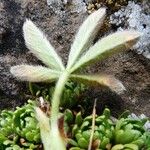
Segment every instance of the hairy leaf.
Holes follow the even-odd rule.
[[[95,38],[96,34],[98,31],[100,27],[103,22],[105,15],[106,11],[105,8],[102,8],[98,10],[91,14],[84,22],[79,29],[79,30],[76,36],[75,35],[75,39],[72,46],[71,45],[71,50],[69,56],[68,64],[67,68],[71,68],[71,67],[75,62],[81,53],[86,50],[90,47],[92,43],[94,38]]]
[[[50,133],[50,123],[49,119],[40,108],[36,107],[35,109],[36,115],[36,117],[39,123],[40,128],[41,138],[45,148],[50,147],[50,139],[49,141]]]
[[[113,92],[114,91],[119,94],[125,90],[125,88],[121,82],[121,81],[118,80],[114,77],[110,75],[102,74],[104,75],[71,75],[71,79],[81,82],[86,83],[84,84],[97,85],[106,86],[110,88]]]
[[[59,76],[60,75],[59,72],[49,69],[45,67],[39,66],[23,65],[19,65],[11,67],[10,71],[14,76],[23,81],[36,82],[51,82],[56,80]]]
[[[128,49],[134,45],[138,39],[140,35],[138,32],[132,31],[123,31],[121,32],[117,32],[106,37],[101,39],[84,54],[77,62],[73,67],[71,70],[72,72],[84,65],[90,64],[91,63],[100,59],[103,59],[109,56],[110,55],[123,50]]]
[[[64,67],[60,57],[58,55],[55,51],[51,44],[49,42],[46,37],[35,25],[32,21],[28,20],[24,23],[23,27],[24,37],[26,45],[34,55],[38,58],[44,63],[48,66],[53,69],[60,70],[64,70]]]

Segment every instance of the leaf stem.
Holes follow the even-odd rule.
[[[59,109],[60,102],[62,94],[65,84],[67,81],[69,77],[69,72],[68,72],[65,70],[59,78],[57,83],[55,89],[52,101],[51,115],[50,122],[51,129],[50,132],[50,147],[47,149],[54,150],[66,150],[65,140],[61,136],[58,125]]]
[[[65,84],[67,81],[69,77],[69,73],[66,71],[65,70],[59,78],[56,85],[52,101],[51,117],[51,123],[55,122],[56,120],[57,122],[59,111],[59,107],[60,101],[62,94]]]

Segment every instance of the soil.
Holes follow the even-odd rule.
[[[23,23],[26,18],[30,18],[33,22],[45,32],[52,45],[56,48],[57,52],[60,54],[66,64],[69,49],[71,44],[73,40],[74,36],[80,25],[83,21],[88,15],[86,10],[81,8],[76,10],[69,4],[54,4],[50,6],[47,5],[46,0],[26,0],[28,1],[20,0],[1,0],[0,5],[0,64],[0,109],[9,108],[13,109],[17,106],[22,104],[28,100],[31,96],[28,89],[28,83],[24,82],[20,82],[13,78],[9,71],[10,67],[17,64],[27,63],[30,64],[42,64],[35,57],[31,55],[26,47],[23,39],[22,28]],[[121,54],[117,54],[87,69],[87,71],[92,72],[102,72],[110,74],[115,76],[122,81],[126,88],[126,92],[124,94],[118,95],[106,89],[95,89],[91,94],[90,89],[88,95],[90,95],[92,100],[98,97],[97,109],[99,113],[106,106],[110,107],[114,115],[120,114],[122,112],[127,109],[134,113],[139,114],[143,113],[150,117],[149,111],[150,109],[150,61],[143,56],[137,54],[134,50],[130,50]],[[111,26],[110,25],[107,29],[107,34],[115,30]],[[107,10],[109,15],[115,9],[108,9],[114,6],[110,5]],[[103,33],[99,33],[99,37],[106,34],[102,32]],[[101,31],[106,31],[105,26],[104,26]]]

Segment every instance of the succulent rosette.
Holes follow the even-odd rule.
[[[100,116],[96,116],[95,120],[95,124],[93,138],[92,148],[97,149],[105,149],[111,147],[111,142],[113,139],[114,131],[114,127],[113,123],[110,118],[110,113],[109,109],[105,109],[102,115]],[[88,147],[92,130],[92,117],[91,115],[86,117],[83,119],[80,112],[76,115],[75,122],[75,124],[72,129],[72,133],[73,139],[69,139],[69,142],[71,146],[70,150],[87,149],[88,149]]]
[[[136,120],[137,119],[124,118],[120,118],[122,119],[118,120],[115,126],[114,139],[115,146],[112,147],[112,150],[128,149],[135,150],[140,150],[146,144],[145,142],[147,138],[146,137],[146,132],[144,128],[144,125],[146,121],[146,119]]]
[[[34,102],[30,101],[28,101],[28,103],[21,107],[17,107],[15,111],[11,111],[5,110],[1,112],[0,117],[0,149],[3,150],[22,150],[26,149],[30,150],[39,148],[41,146],[40,143],[40,131],[37,120],[36,121],[34,110]]]
[[[110,110],[106,108],[103,113],[102,115],[98,116],[96,114],[95,120],[95,124],[93,137],[92,144],[92,150],[149,150],[150,148],[150,134],[149,130],[144,126],[150,126],[148,125],[150,124],[147,125],[148,119],[149,118],[142,118],[138,119],[129,117],[128,116],[119,118],[120,119],[113,118],[110,114]],[[84,118],[83,119],[80,112],[76,114],[74,118],[72,113],[71,115],[71,111],[67,110],[66,115],[67,117],[66,122],[70,123],[74,121],[71,131],[72,132],[69,139],[68,138],[69,144],[69,149],[72,150],[87,150],[89,146],[90,139],[92,132],[92,116],[88,116]]]

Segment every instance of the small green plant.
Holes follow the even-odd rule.
[[[111,147],[112,139],[113,139],[114,125],[110,118],[110,110],[106,108],[101,116],[97,116],[97,114],[95,120],[94,132],[93,136],[92,149],[106,149],[110,147]],[[69,143],[71,146],[70,150],[77,149],[88,149],[90,139],[91,135],[92,127],[92,115],[82,118],[82,116],[80,112],[76,115],[75,120],[75,122],[72,128],[72,132],[71,130],[72,136],[70,140],[69,138]]]
[[[120,118],[119,116],[119,119],[115,118],[112,119],[110,111],[107,107],[105,109],[102,115],[96,115],[95,122],[94,132],[93,136],[92,149],[103,150],[142,150],[146,150],[150,148],[150,132],[144,127],[145,125],[148,120],[148,118],[137,119],[133,118],[133,119],[128,116],[129,115]],[[92,126],[92,115],[83,118],[80,112],[74,116],[72,113],[67,110],[65,115],[67,118],[66,123],[67,121],[69,125],[71,121],[72,122],[71,131],[70,130],[71,136],[68,140],[69,146],[69,150],[87,150],[88,148],[91,134]],[[75,118],[74,120],[72,119]]]
[[[64,89],[61,99],[60,104],[61,109],[63,109],[63,110],[68,108],[71,109],[77,107],[77,105],[80,105],[84,103],[84,101],[87,101],[87,97],[84,97],[85,93],[87,89],[85,85],[83,84],[75,83],[77,82],[68,81],[65,86]],[[53,94],[55,89],[55,85],[54,84],[42,85],[38,85],[34,83],[30,83],[29,86],[30,91],[33,96],[38,98],[39,97],[43,97],[43,99],[49,102],[51,102]]]
[[[42,141],[44,145],[45,150],[66,150],[66,144],[65,140],[61,135],[59,131],[58,125],[59,113],[59,106],[64,87],[68,79],[75,80],[80,82],[98,84],[105,86],[107,86],[111,89],[119,93],[125,89],[121,82],[110,75],[87,75],[77,74],[77,71],[87,65],[89,65],[96,61],[101,60],[113,54],[114,53],[122,51],[129,48],[134,45],[139,37],[139,33],[135,31],[124,31],[115,33],[103,38],[99,40],[93,45],[93,41],[104,19],[105,15],[105,9],[103,8],[96,11],[87,18],[82,25],[79,30],[71,47],[68,62],[66,68],[63,64],[61,58],[57,54],[54,49],[48,41],[43,33],[34,25],[32,21],[28,20],[24,23],[23,30],[24,34],[25,42],[27,46],[35,56],[41,60],[47,67],[40,66],[22,65],[15,66],[11,67],[11,72],[14,76],[23,81],[38,82],[50,82],[57,81],[52,100],[51,107],[51,111],[50,122],[48,117],[42,112],[40,108],[36,108],[36,115],[39,122],[41,134]]]
[[[145,117],[131,117],[131,115],[122,115],[118,118],[112,119],[111,115],[110,110],[106,108],[101,115],[95,115],[95,122],[93,135],[92,146],[91,144],[92,149],[96,149],[105,150],[105,149],[112,150],[124,150],[128,149],[133,150],[150,150],[150,145],[149,118]],[[35,101],[28,100],[28,103],[20,107],[17,107],[15,111],[3,110],[0,114],[0,149],[3,150],[13,150],[11,149],[18,150],[43,150],[43,148],[40,137],[40,131],[34,111]],[[80,149],[84,150],[88,148],[91,135],[92,128],[93,116],[91,115],[84,118],[81,112],[76,113],[72,110],[66,109],[64,113],[64,119],[65,121],[64,128],[68,136],[68,146],[67,150],[80,150]],[[39,105],[42,110],[46,110],[49,106],[46,102]],[[47,109],[47,113],[49,113],[49,109]],[[41,98],[41,103],[42,101],[42,96]],[[63,114],[59,114],[62,116]]]
[[[3,150],[9,150],[13,149],[17,150],[32,149],[40,149],[41,144],[40,133],[40,129],[38,125],[37,124],[37,120],[35,116],[34,109],[35,104],[34,103],[33,101],[28,101],[28,103],[21,107],[17,107],[15,111],[13,111],[3,110],[0,114],[0,149]]]

